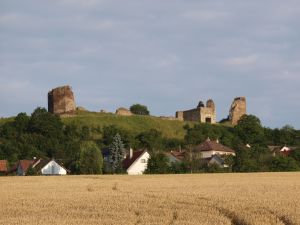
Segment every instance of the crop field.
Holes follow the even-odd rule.
[[[206,174],[184,175],[153,175],[135,176],[119,175],[47,177],[0,177],[0,224],[7,225],[26,224],[81,224],[104,224],[129,225],[140,224],[183,225],[202,224],[231,224],[235,225],[256,224],[278,224],[287,225],[300,224],[300,173],[256,173],[252,174]]]

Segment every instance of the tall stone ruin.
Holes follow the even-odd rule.
[[[230,120],[232,125],[237,125],[237,124],[241,117],[247,113],[246,108],[246,98],[244,97],[236,97],[233,102],[230,108],[229,115],[229,120]]]
[[[206,103],[206,105],[205,106],[201,100],[196,108],[184,111],[177,111],[175,116],[178,120],[187,121],[195,121],[205,123],[212,123],[212,124],[216,123],[216,112],[215,105],[212,99],[209,99]]]
[[[63,86],[53,89],[48,92],[48,110],[50,113],[57,114],[71,114],[75,112],[76,111],[76,107],[74,97],[74,95],[70,86]]]

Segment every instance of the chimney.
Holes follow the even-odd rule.
[[[129,158],[131,159],[133,156],[133,150],[134,149],[130,148],[129,153]]]

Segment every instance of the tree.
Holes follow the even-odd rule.
[[[139,115],[149,115],[150,112],[148,111],[147,106],[146,106],[139,104],[135,104],[130,107],[130,111],[134,114]]]
[[[298,171],[300,168],[296,160],[290,157],[282,156],[275,156],[271,162],[271,163],[270,167],[271,171]]]
[[[151,174],[163,174],[168,173],[170,172],[170,168],[168,159],[165,154],[161,153],[156,153],[158,154],[152,154],[149,160],[148,161],[146,172],[146,173]]]
[[[63,136],[63,124],[59,116],[50,113],[44,108],[42,108],[38,107],[38,108],[34,110],[29,121],[28,128],[31,133],[35,133],[40,134],[47,137],[54,138],[59,138]]]
[[[264,129],[261,124],[260,119],[253,115],[243,115],[236,126],[235,125],[235,130],[238,137],[242,140],[244,144],[248,144],[252,145],[256,144],[257,145],[265,145],[265,142]]]
[[[163,147],[163,140],[162,133],[159,131],[155,129],[151,129],[151,130],[140,133],[136,138],[139,142],[141,147],[148,149],[151,152],[159,152]]]
[[[100,150],[97,145],[93,142],[92,141],[88,141],[81,144],[80,149],[79,169],[79,170],[81,174],[100,174],[102,173],[103,163],[103,158]]]
[[[117,133],[114,137],[112,142],[110,146],[109,147],[111,164],[113,173],[121,173],[123,170],[122,166],[122,162],[124,158],[125,152],[124,145],[122,141],[121,136]]]

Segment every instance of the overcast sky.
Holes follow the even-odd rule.
[[[232,100],[237,96],[247,96],[248,112],[259,117],[264,126],[279,127],[289,124],[300,129],[300,0],[240,0],[201,1],[197,0],[46,0],[0,0],[0,117],[14,116],[20,112],[30,113],[38,106],[47,107],[47,93],[50,89],[67,84],[73,87],[77,105],[96,111],[103,109],[114,112],[119,106],[128,107],[134,103],[146,104],[153,115],[174,115],[175,111],[194,108],[200,100],[211,98],[216,102],[218,120],[227,117]]]

